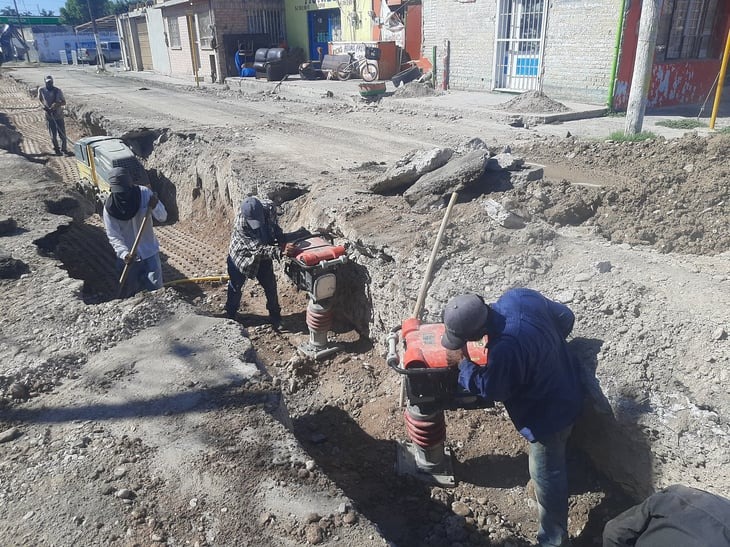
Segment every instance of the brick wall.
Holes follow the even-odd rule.
[[[165,20],[165,30],[167,30],[167,20],[171,18],[177,18],[179,27],[181,48],[176,48],[169,47],[170,69],[171,75],[178,77],[194,80],[192,69],[192,62],[187,20],[186,14],[187,6],[183,5],[164,8],[163,16]]]
[[[605,104],[610,83],[610,72],[613,60],[615,41],[620,10],[620,0],[552,0],[549,12],[544,52],[544,69],[543,90],[549,97],[566,99],[595,104]]]
[[[423,56],[432,61],[432,48],[436,45],[437,77],[441,82],[443,68],[442,61],[445,40],[450,40],[450,73],[449,80],[451,88],[465,90],[488,90],[492,88],[494,39],[497,2],[493,0],[478,0],[472,3],[461,3],[455,0],[428,0],[423,3]]]
[[[543,62],[543,91],[552,97],[598,104],[605,102],[610,80],[610,73],[619,14],[620,0],[553,0],[549,4]],[[477,0],[472,3],[463,3],[458,0],[426,0],[423,5],[423,55],[432,60],[432,46],[437,46],[437,79],[441,82],[443,66],[441,58],[445,39],[450,41],[450,88],[464,90],[490,90],[494,88],[494,52],[499,0]]]

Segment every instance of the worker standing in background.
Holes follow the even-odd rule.
[[[458,381],[461,387],[487,400],[503,402],[515,427],[529,443],[529,470],[535,489],[539,512],[538,545],[564,547],[570,545],[568,530],[568,487],[566,461],[566,444],[574,423],[582,408],[584,393],[576,363],[566,341],[574,325],[574,314],[567,306],[550,300],[534,290],[521,288],[508,290],[494,304],[488,305],[476,294],[466,294],[454,297],[448,302],[443,315],[445,330],[441,343],[446,348],[454,351],[449,362],[459,366]],[[488,335],[488,366],[477,366],[469,360],[465,351],[465,342],[479,340]]]
[[[68,154],[63,107],[66,103],[62,90],[54,86],[54,81],[52,76],[49,75],[45,77],[45,86],[38,89],[38,99],[44,109],[47,127],[54,149],[55,155]],[[58,136],[61,140],[61,144],[59,149]]]
[[[281,246],[285,245],[285,236],[277,221],[273,202],[265,202],[255,197],[247,197],[242,203],[238,212],[232,232],[227,261],[227,267],[229,278],[225,310],[228,318],[235,318],[239,308],[245,279],[257,279],[264,291],[266,298],[266,305],[269,315],[269,321],[276,330],[281,325],[281,309],[279,305],[276,280],[273,269],[273,259],[279,259],[281,255]],[[295,250],[291,244],[286,244],[284,249],[287,256]]]
[[[113,168],[108,176],[111,192],[104,205],[103,218],[108,239],[114,250],[117,257],[117,269],[120,274],[126,265],[129,265],[129,274],[125,283],[120,292],[121,297],[131,296],[142,290],[153,290],[162,288],[163,282],[158,240],[154,234],[152,222],[147,222],[140,236],[140,241],[134,255],[131,251],[149,209],[153,218],[161,222],[167,220],[167,212],[163,204],[149,188],[133,184],[132,178],[124,168]]]
[[[603,547],[691,547],[730,547],[730,500],[705,491],[680,485],[672,485],[652,495],[643,502],[625,511],[607,523],[603,533]]]

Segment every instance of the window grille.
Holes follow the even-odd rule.
[[[276,43],[284,36],[283,14],[283,10],[261,9],[252,9],[248,15],[248,32],[251,34],[264,34],[268,35],[271,44]]]
[[[181,44],[179,24],[177,17],[169,17],[167,19],[169,42],[169,48],[181,48]]]
[[[200,40],[200,47],[204,49],[212,49],[213,29],[210,12],[206,11],[207,12],[198,13],[197,15]]]
[[[657,47],[660,57],[663,52],[663,60],[695,59],[710,58],[718,53],[712,49],[713,28],[716,22],[718,0],[666,0],[661,15],[658,34]]]

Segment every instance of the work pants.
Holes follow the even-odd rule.
[[[541,547],[565,547],[570,545],[567,527],[568,515],[568,488],[566,458],[566,444],[571,432],[572,425],[538,442],[530,442],[529,465],[529,470],[531,478],[534,484],[539,513],[539,528],[537,537],[538,543]]]
[[[163,287],[163,283],[161,263],[159,253],[155,253],[154,255],[145,259],[134,261],[129,265],[128,274],[124,285],[121,290],[120,297],[124,298],[132,296],[142,290],[153,291]],[[123,260],[118,258],[117,261],[117,270],[120,277],[125,265]]]
[[[46,117],[47,126],[55,152],[59,152],[59,146],[58,137],[60,137],[61,142],[60,151],[67,152],[67,140],[65,128],[65,122],[63,118],[58,118]]]
[[[273,269],[273,260],[265,258],[260,261],[256,277],[264,291],[266,298],[266,307],[269,313],[269,317],[274,321],[279,321],[281,317],[281,312],[278,300],[277,285]],[[230,256],[227,259],[227,266],[229,278],[227,293],[227,298],[225,309],[228,317],[233,318],[239,309],[242,295],[242,289],[245,283],[246,278],[240,271]]]

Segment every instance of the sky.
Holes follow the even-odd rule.
[[[65,0],[15,0],[18,11],[22,13],[28,10],[33,15],[38,15],[41,9],[53,11],[55,16],[60,14],[59,9],[65,5]],[[0,9],[7,6],[15,9],[13,0],[0,0]]]

